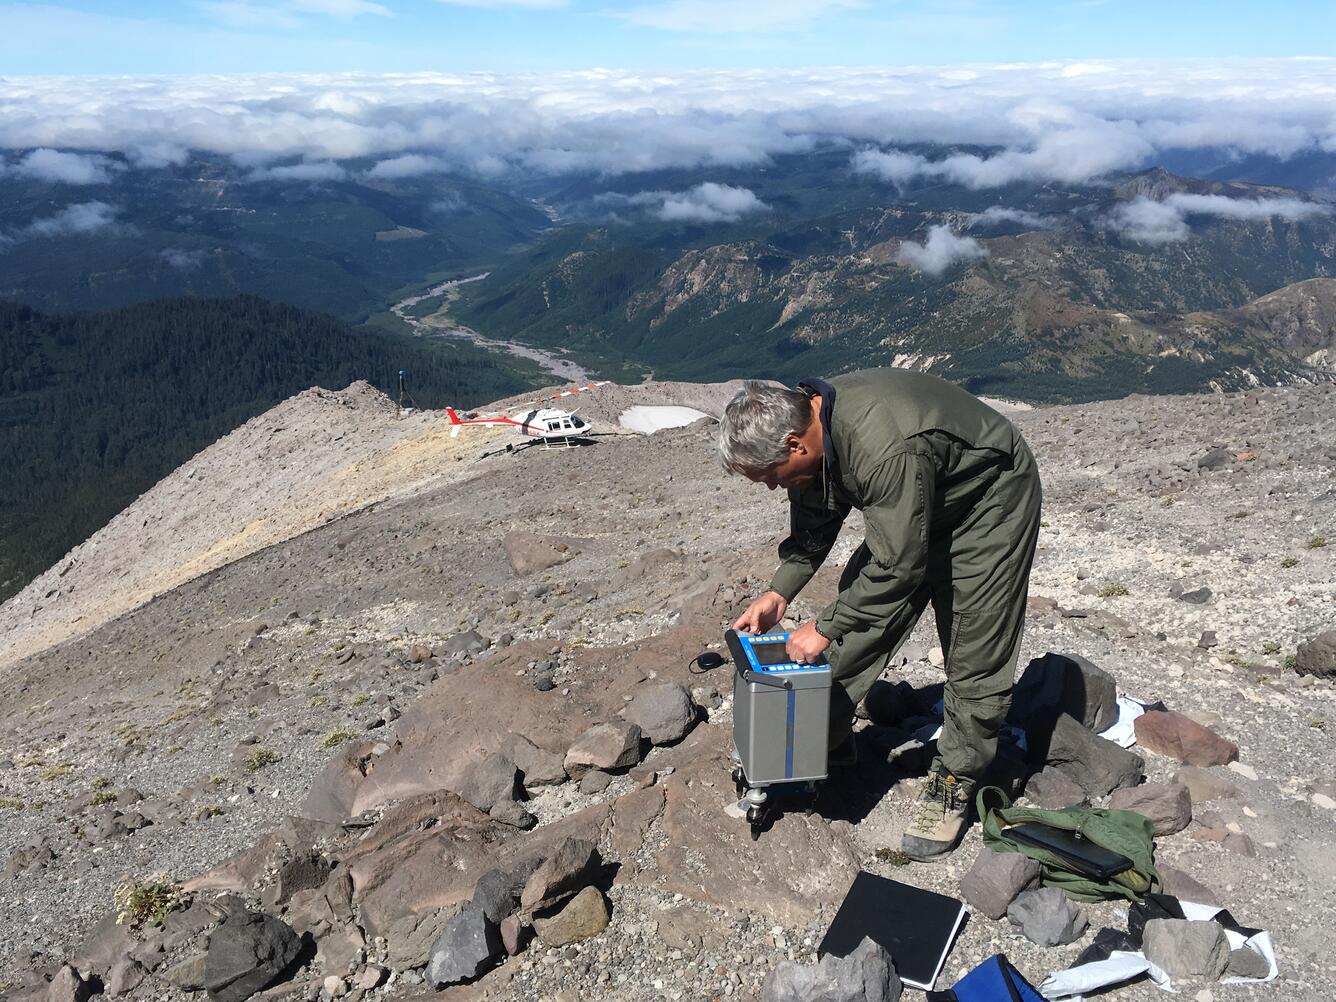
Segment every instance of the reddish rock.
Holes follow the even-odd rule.
[[[1149,783],[1139,786],[1117,790],[1111,796],[1109,802],[1110,808],[1135,812],[1151,820],[1154,834],[1158,836],[1173,834],[1183,830],[1192,819],[1192,801],[1188,787],[1180,783],[1160,784]]]
[[[548,907],[572,895],[590,883],[601,866],[601,859],[594,843],[582,839],[566,838],[556,849],[530,876],[521,893],[520,904],[526,912]]]
[[[626,769],[640,762],[641,729],[638,725],[619,718],[588,728],[567,751],[563,764],[568,774],[573,778],[579,778],[592,769],[615,771]]]
[[[582,551],[588,540],[554,536],[544,536],[525,531],[515,531],[506,535],[503,544],[511,568],[518,577],[527,576],[563,563]]]
[[[1027,780],[1024,789],[1024,796],[1037,806],[1048,809],[1062,809],[1069,806],[1084,804],[1087,800],[1084,790],[1064,772],[1050,766],[1045,768]]]
[[[1234,743],[1222,738],[1213,731],[1174,711],[1149,711],[1136,718],[1134,725],[1138,745],[1146,749],[1194,766],[1205,767],[1227,764],[1238,759],[1238,748]]]
[[[1172,866],[1158,863],[1157,868],[1163,880],[1163,892],[1183,900],[1218,907],[1222,904],[1216,893],[1186,873]]]
[[[518,915],[511,915],[502,920],[499,927],[502,944],[508,956],[515,956],[523,949],[530,934],[532,927],[525,924]]]
[[[409,800],[391,811],[347,857],[344,864],[352,879],[354,896],[362,924],[371,935],[383,934],[397,919],[470,900],[477,877],[495,864],[494,845],[508,833],[501,825],[447,790]]]
[[[84,980],[76,970],[68,964],[64,964],[58,970],[47,987],[45,994],[45,1002],[84,1002],[92,996],[94,987],[92,983]]]
[[[1230,832],[1225,835],[1222,843],[1226,849],[1232,852],[1249,857],[1256,856],[1255,846],[1251,838],[1246,834]]]

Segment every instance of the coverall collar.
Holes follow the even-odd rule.
[[[799,382],[798,387],[810,393],[820,394],[822,401],[818,417],[822,427],[823,447],[823,499],[828,501],[830,475],[838,473],[838,458],[834,450],[831,435],[831,425],[837,390],[829,383],[817,378],[809,378]]]

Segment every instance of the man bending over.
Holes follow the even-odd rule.
[[[770,630],[828,555],[851,508],[863,510],[866,537],[845,567],[835,601],[789,637],[788,653],[802,664],[826,655],[832,667],[831,764],[852,764],[854,709],[931,602],[945,662],[944,722],[934,760],[901,843],[904,853],[921,862],[943,857],[956,848],[970,821],[973,793],[995,762],[1000,725],[1007,714],[1026,610],[1027,586],[1039,528],[1041,484],[1032,454],[1014,425],[965,390],[931,375],[899,369],[877,369],[800,382],[796,390],[749,381],[729,404],[721,422],[718,447],[722,466],[757,483],[788,490],[791,530],[779,548],[781,563],[769,587],[734,623],[734,629],[754,633]]]

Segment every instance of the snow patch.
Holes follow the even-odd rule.
[[[622,412],[619,418],[619,425],[639,434],[651,435],[657,431],[672,428],[683,427],[709,415],[690,407],[671,405],[657,406],[635,405]]]

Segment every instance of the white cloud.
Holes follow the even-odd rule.
[[[983,157],[973,154],[957,154],[933,161],[915,154],[866,150],[855,154],[852,163],[856,172],[873,174],[900,187],[917,178],[940,179],[974,189],[992,188],[1019,182],[1057,181],[1071,183],[1085,182],[1116,170],[1139,166],[1152,156],[1156,148],[1129,123],[1085,121],[1039,135],[1032,146]]]
[[[198,0],[197,6],[207,16],[229,28],[269,30],[293,30],[304,26],[302,15],[323,15],[342,20],[350,19],[363,14],[390,16],[393,12],[382,4],[368,0],[276,0],[272,2],[256,2],[252,0]]]
[[[1145,198],[1139,198],[1115,208],[1110,218],[1111,226],[1123,235],[1139,243],[1156,244],[1184,240],[1191,234],[1183,214],[1170,205]]]
[[[1018,225],[1031,229],[1053,229],[1059,224],[1059,220],[1053,216],[1039,214],[1025,210],[1003,206],[991,206],[982,212],[974,215],[970,222],[970,227],[986,227],[1009,223]]]
[[[765,211],[769,208],[749,189],[709,182],[698,185],[687,191],[668,195],[656,213],[657,217],[663,221],[722,222],[734,222],[746,215]]]
[[[214,76],[166,78],[8,77],[0,105],[0,149],[120,152],[144,162],[177,162],[175,151],[190,149],[225,155],[258,167],[299,158],[312,162],[368,157],[386,164],[407,156],[435,158],[452,169],[493,177],[511,171],[628,173],[666,168],[755,165],[832,140],[860,150],[853,168],[902,186],[920,177],[983,188],[1019,182],[1083,183],[1117,170],[1135,169],[1163,150],[1214,148],[1279,156],[1336,147],[1336,59],[1100,63],[1098,73],[1078,64],[697,72],[668,76],[608,70],[519,75],[440,73]],[[931,154],[902,152],[907,144],[977,147],[973,152]],[[734,17],[732,4],[711,4],[716,19]]]
[[[908,241],[902,242],[897,255],[898,261],[932,276],[939,276],[956,262],[974,260],[987,256],[987,251],[975,238],[955,234],[947,225],[935,225],[930,228],[923,244]]]
[[[32,151],[7,168],[7,172],[39,180],[74,185],[104,184],[110,180],[109,162],[105,157],[65,152],[47,148],[41,148]]]
[[[863,0],[727,0],[667,0],[663,2],[643,4],[624,11],[612,12],[614,16],[640,26],[677,32],[702,33],[753,33],[792,30],[802,27],[827,14],[864,6]]]
[[[606,193],[595,197],[594,203],[605,205],[622,205],[648,208],[654,217],[664,222],[736,222],[746,215],[769,211],[769,207],[749,189],[710,182],[705,182],[683,192],[649,191],[627,196],[616,193]]]
[[[22,232],[26,235],[37,237],[51,237],[88,234],[114,226],[119,209],[103,201],[91,201],[71,205],[50,216],[35,220]]]
[[[293,9],[309,13],[322,14],[341,19],[351,18],[364,14],[370,14],[380,16],[391,16],[393,12],[383,4],[366,0],[288,0],[288,3]]]
[[[271,167],[262,167],[251,171],[247,179],[253,181],[285,181],[312,182],[345,180],[348,176],[347,170],[337,164],[326,160]]]
[[[430,210],[441,215],[451,215],[463,210],[467,204],[464,198],[457,192],[448,192],[431,203]]]
[[[534,9],[552,9],[561,8],[567,6],[567,0],[437,0],[437,2],[451,6],[460,6],[484,8],[504,8],[508,7]]]
[[[1124,236],[1141,243],[1156,244],[1186,240],[1191,234],[1188,217],[1198,215],[1244,221],[1253,221],[1272,218],[1294,221],[1331,214],[1331,208],[1321,203],[1308,202],[1293,198],[1249,199],[1235,199],[1220,195],[1172,193],[1162,201],[1141,197],[1115,208],[1107,221],[1109,226]]]
[[[279,5],[253,3],[246,0],[200,0],[198,6],[204,14],[226,27],[246,30],[253,29],[272,29],[289,30],[299,28],[302,22],[291,10]]]
[[[193,270],[201,267],[207,255],[203,250],[189,250],[178,248],[167,248],[159,253],[160,258],[173,268],[183,271]]]
[[[452,168],[449,162],[440,157],[417,154],[407,154],[402,156],[378,162],[366,173],[369,178],[386,180],[420,176],[429,174],[449,172]]]

